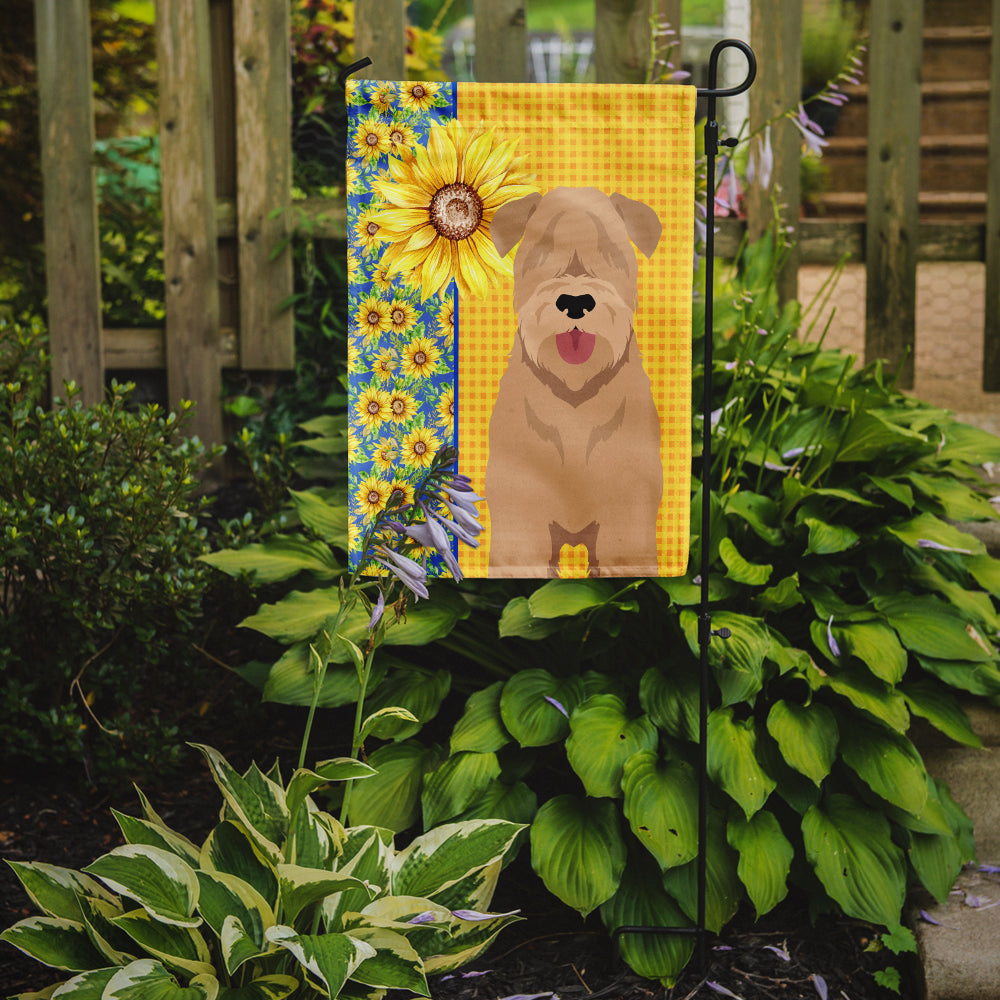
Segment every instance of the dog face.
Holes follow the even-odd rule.
[[[594,188],[555,188],[544,196],[532,195],[500,207],[491,224],[491,238],[502,257],[518,240],[522,241],[514,260],[514,305],[519,315],[521,340],[528,359],[547,375],[577,393],[621,361],[632,335],[632,318],[636,305],[637,263],[633,243],[648,257],[654,252],[662,228],[653,208],[615,193],[609,196]]]

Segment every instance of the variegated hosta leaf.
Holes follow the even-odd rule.
[[[581,799],[568,794],[551,798],[541,806],[532,825],[530,834],[532,866],[552,893],[585,916],[614,894],[619,885],[626,861],[626,847],[621,835],[616,804],[606,799]]]
[[[865,806],[848,795],[838,793],[828,796],[824,802],[810,808],[803,819],[802,827],[806,856],[826,890],[848,916],[883,925],[892,925],[899,922],[905,891],[905,866],[901,849],[893,843],[888,821],[881,813]]]
[[[759,917],[768,912],[788,894],[787,879],[795,850],[783,833],[775,816],[766,810],[760,810],[749,820],[738,816],[729,821],[727,832],[728,843],[740,853],[737,872]]]
[[[510,742],[511,738],[503,724],[500,708],[500,696],[504,685],[502,681],[498,681],[473,694],[468,699],[462,716],[455,725],[451,736],[450,749],[452,754],[462,751],[495,752]]]
[[[217,871],[234,876],[251,885],[273,908],[277,905],[278,893],[277,875],[272,864],[265,856],[242,824],[231,821],[224,821],[216,826],[209,835],[202,847],[199,867],[205,871]]]
[[[345,834],[342,826],[334,817],[317,809],[311,799],[307,799],[303,807],[295,812],[288,841],[285,846],[285,857],[289,862],[310,868],[329,869],[336,867],[336,860],[341,850]]]
[[[144,910],[138,909],[114,918],[111,922],[123,931],[148,953],[159,959],[168,967],[179,969],[189,975],[209,974],[213,972],[210,952],[202,935],[194,929],[160,922],[152,917]]]
[[[9,865],[36,907],[46,915],[78,921],[83,917],[79,897],[86,896],[103,899],[113,904],[117,900],[97,880],[75,870],[38,862],[8,861]]]
[[[758,762],[756,754],[756,735],[753,718],[738,722],[733,717],[733,707],[714,709],[708,719],[707,767],[710,778],[739,804],[748,818],[762,807],[767,798],[776,786],[776,782],[765,772]]]
[[[337,869],[341,874],[353,876],[366,884],[367,888],[346,889],[323,900],[322,909],[325,928],[329,930],[343,930],[342,919],[344,914],[350,911],[359,911],[369,904],[372,891],[386,892],[389,884],[392,849],[391,832],[372,827],[353,827],[347,831]]]
[[[292,995],[300,986],[300,980],[288,975],[274,974],[260,977],[247,984],[237,987],[222,987],[217,1000],[284,1000]]]
[[[452,755],[434,771],[426,775],[421,798],[424,826],[430,828],[444,821],[453,819],[481,796],[487,787],[500,775],[501,770],[495,752],[461,752]]]
[[[187,987],[180,986],[174,976],[158,962],[150,959],[141,959],[116,972],[105,988],[102,1000],[218,1000],[219,984],[213,975],[200,975],[191,980]]]
[[[414,824],[420,816],[420,795],[425,772],[435,767],[439,759],[436,752],[413,740],[382,746],[369,756],[369,762],[378,772],[374,777],[353,787],[350,802],[350,821],[352,826],[359,825],[384,827],[395,832],[401,832]]]
[[[185,927],[196,927],[201,921],[195,913],[199,891],[198,880],[192,867],[172,852],[143,844],[127,844],[114,849],[83,870],[97,876],[113,891],[136,901],[153,917],[164,923]]]
[[[88,896],[80,898],[84,921],[93,944],[106,958],[105,964],[123,966],[140,957],[140,950],[136,947],[135,942],[117,927],[113,922],[115,918],[122,915],[124,911],[120,902],[110,903],[103,899]]]
[[[927,774],[920,755],[907,737],[856,718],[851,725],[850,738],[843,741],[841,753],[845,762],[875,793],[905,811],[917,815],[921,813],[927,800],[928,790]]]
[[[222,940],[225,923],[230,919],[237,920],[243,936],[249,938],[257,953],[266,950],[264,931],[276,922],[273,910],[264,898],[248,883],[226,873],[198,871],[200,893],[198,910],[218,937]],[[227,969],[230,974],[249,956],[243,956],[237,965],[229,965],[230,949],[227,953]]]
[[[441,892],[467,876],[499,861],[510,848],[522,826],[501,820],[482,820],[446,824],[419,836],[394,858],[391,879],[391,891],[395,894],[412,895],[433,898]]]
[[[369,893],[369,899],[374,895],[374,890],[370,890],[359,878],[336,871],[325,871],[293,865],[279,864],[277,868],[279,879],[282,909],[285,918],[293,922],[305,907],[346,889],[360,889]]]
[[[449,934],[441,933],[439,942],[432,952],[424,957],[424,969],[427,974],[439,974],[455,970],[475,960],[487,949],[502,929],[512,923],[523,919],[515,912],[500,914],[479,914],[476,919],[465,919],[460,915],[469,911],[452,911],[454,920]]]
[[[570,765],[581,780],[588,796],[618,798],[622,795],[621,787],[623,767],[627,759],[639,750],[654,750],[658,741],[658,731],[649,717],[645,715],[630,720],[626,714],[624,701],[614,695],[592,695],[572,712],[570,723],[571,734],[566,742],[566,753]]]
[[[500,873],[506,859],[505,856],[484,867],[480,868],[435,894],[434,900],[450,910],[456,910],[465,908],[485,911],[489,909],[496,889]]]
[[[815,701],[806,706],[778,699],[772,706],[766,722],[768,731],[778,744],[783,758],[792,767],[809,778],[818,786],[830,772],[835,758],[839,737],[839,731],[833,712],[826,706]]]
[[[51,987],[44,992],[27,995],[23,994],[19,995],[22,999],[28,996],[39,998],[51,996],[55,1000],[99,1000],[103,997],[105,988],[118,971],[120,967],[109,967],[89,971],[73,977],[60,985],[53,991]]]
[[[285,801],[289,814],[294,815],[307,797],[318,789],[331,782],[372,777],[377,773],[373,767],[353,758],[336,758],[319,763],[313,770],[303,768],[296,770],[289,783],[285,795]]]
[[[289,951],[312,980],[319,983],[331,997],[337,996],[347,980],[364,961],[375,956],[375,949],[365,942],[342,933],[331,933],[319,935],[298,935],[290,926],[276,925],[266,932],[269,941]]]
[[[620,927],[688,927],[692,924],[674,900],[663,889],[655,863],[638,855],[630,859],[616,893],[600,907],[600,914],[607,931],[613,932]],[[671,987],[690,959],[694,945],[694,936],[689,934],[626,934],[619,937],[620,955],[637,974],[658,981]]]
[[[368,986],[390,989],[404,989],[422,996],[430,996],[421,957],[403,935],[385,928],[366,926],[354,928],[350,933],[352,938],[366,942],[375,950],[375,955],[363,961],[351,975],[351,979]]]
[[[686,863],[696,856],[698,848],[697,782],[690,765],[677,760],[661,761],[653,750],[646,750],[635,754],[626,761],[623,774],[624,812],[636,837],[657,861],[662,870]]]
[[[0,933],[0,940],[9,943],[38,961],[53,968],[76,972],[105,966],[106,961],[94,947],[83,924],[79,922],[57,917],[35,916],[20,921]]]
[[[200,852],[198,847],[187,838],[164,826],[150,821],[129,816],[113,809],[111,810],[127,842],[131,844],[142,844],[159,848],[174,854],[193,867],[197,866]]]
[[[569,730],[568,717],[584,696],[583,683],[579,677],[560,679],[546,670],[538,668],[519,671],[505,683],[500,699],[501,718],[505,728],[523,747],[548,745],[564,738]]]

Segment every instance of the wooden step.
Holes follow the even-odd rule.
[[[923,18],[925,28],[952,25],[959,21],[965,25],[987,25],[991,23],[991,0],[924,0],[924,13]]]
[[[965,80],[988,80],[990,76],[990,51],[992,32],[990,25],[976,25],[968,27],[944,26],[925,28],[923,35],[923,52],[921,64],[921,78],[926,83]]]
[[[943,220],[981,223],[985,217],[986,201],[986,192],[928,192],[919,193],[919,208],[920,218],[926,220]],[[820,195],[816,199],[826,217],[847,219],[864,220],[866,215],[867,195],[862,191],[849,192],[831,192]]]

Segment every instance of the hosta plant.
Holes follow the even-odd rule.
[[[286,785],[275,767],[266,773],[254,765],[241,775],[215,750],[201,746],[224,802],[220,820],[200,846],[167,826],[141,794],[142,819],[115,813],[126,841],[79,872],[42,863],[12,862],[11,866],[40,912],[6,929],[0,938],[64,974],[63,983],[35,996],[87,1000],[276,1000],[286,997],[380,998],[393,988],[428,997],[427,975],[453,969],[476,957],[517,914],[488,912],[500,867],[522,827],[500,820],[446,824],[397,850],[391,831],[370,825],[347,828],[317,807],[311,795],[329,782],[370,779],[372,768],[352,758],[339,758],[296,770]]]

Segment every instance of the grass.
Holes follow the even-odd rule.
[[[594,0],[526,0],[527,27],[531,31],[550,31],[561,32],[579,30],[592,30],[594,26]],[[689,25],[722,25],[725,0],[683,0],[683,21]]]

